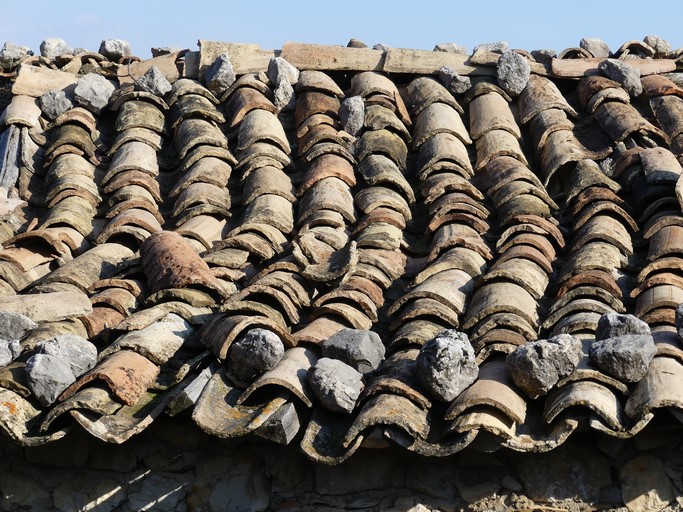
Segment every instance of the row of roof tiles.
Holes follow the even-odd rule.
[[[49,120],[34,97],[54,89],[73,88],[81,78],[49,67],[78,71],[71,58],[25,60],[14,77],[15,95],[3,114],[1,183],[5,187],[0,258],[0,309],[28,316],[37,323],[20,341],[21,351],[0,371],[1,427],[22,445],[39,444],[62,437],[76,423],[104,441],[123,442],[150,424],[159,414],[190,414],[202,429],[221,438],[255,433],[283,443],[297,439],[308,457],[336,464],[360,447],[393,443],[425,455],[447,455],[472,444],[538,451],[552,449],[578,429],[590,428],[621,438],[642,430],[660,407],[680,417],[683,352],[676,327],[676,308],[681,301],[681,207],[678,196],[682,92],[670,79],[657,74],[642,77],[644,94],[632,98],[619,83],[598,75],[567,82],[532,72],[521,95],[512,98],[487,71],[471,71],[472,87],[456,96],[434,77],[358,71],[287,70],[285,85],[261,73],[243,73],[218,98],[197,79],[182,76],[182,52],[130,66],[106,65],[98,69],[110,78],[145,72],[157,63],[172,87],[160,97],[122,80],[103,111],[76,106]],[[328,338],[345,328],[378,332],[387,350],[381,365],[364,376],[364,388],[350,414],[328,410],[311,389],[308,376]],[[634,384],[597,367],[589,353],[601,315],[613,312],[634,314],[649,323],[657,351],[644,378]],[[529,396],[516,385],[504,358],[519,346],[562,332],[583,341],[577,368],[553,385],[547,396]],[[416,373],[421,347],[445,329],[463,330],[471,340],[478,369],[477,379],[445,404]],[[94,368],[43,389],[36,384],[36,354],[46,354],[45,341],[68,334],[89,340],[98,351]],[[284,353],[275,365],[245,380],[234,370],[234,347],[255,327],[278,334]],[[275,97],[290,87],[285,104]],[[653,57],[628,50],[632,59]],[[360,125],[348,118],[360,114]]]

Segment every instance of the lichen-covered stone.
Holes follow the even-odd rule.
[[[641,320],[633,315],[629,314],[608,313],[601,316],[598,322],[595,335],[595,340],[601,340],[628,335],[650,335],[651,331],[647,323]]]
[[[452,329],[448,329],[443,331],[423,345],[416,359],[416,372],[418,380],[436,398],[444,402],[450,402],[475,381],[479,373],[479,369],[476,363],[472,346],[466,334]]]
[[[158,96],[162,97],[172,89],[172,86],[165,76],[156,66],[152,65],[136,82],[137,87],[142,90]]]
[[[332,411],[349,413],[353,411],[357,400],[364,387],[361,374],[353,368],[340,360],[327,358],[320,358],[309,372],[309,381],[311,388],[321,405]]]
[[[643,39],[644,43],[652,47],[655,51],[655,57],[660,58],[665,58],[669,56],[671,52],[671,46],[669,42],[663,38],[655,35],[648,35]]]
[[[466,55],[468,54],[466,47],[455,43],[440,43],[434,46],[434,51],[436,51]]]
[[[284,345],[277,333],[261,328],[255,328],[249,330],[232,344],[229,351],[227,364],[229,372],[240,383],[249,384],[260,374],[274,367],[284,356]]]
[[[528,60],[523,56],[513,51],[506,51],[499,59],[497,65],[497,75],[498,85],[509,94],[512,96],[516,96],[520,94],[528,82],[531,70]]]
[[[111,60],[117,62],[123,57],[127,57],[132,55],[131,47],[128,41],[117,39],[106,39],[101,42],[99,49],[99,53]]]
[[[549,339],[530,342],[520,346],[508,355],[506,359],[506,365],[509,370],[516,385],[533,399],[544,395],[562,378],[570,374],[577,366],[581,357],[582,349],[580,340],[568,334],[561,334]]]
[[[344,362],[361,373],[365,374],[378,368],[385,355],[385,348],[378,334],[372,331],[352,329],[343,329],[326,340],[322,345],[322,355],[327,358],[338,359]]]
[[[74,90],[74,98],[76,103],[95,113],[98,113],[107,106],[110,98],[115,89],[114,85],[101,75],[94,73],[88,73],[80,78]]]
[[[41,404],[45,406],[51,405],[64,390],[77,379],[71,370],[69,362],[60,356],[39,353],[30,357],[26,363],[26,373],[28,386]]]
[[[21,354],[22,350],[20,342],[17,340],[8,340],[0,339],[0,368],[5,366],[11,362]]]
[[[346,132],[354,136],[355,136],[359,133],[363,126],[364,122],[365,111],[363,99],[359,96],[352,96],[347,98],[342,102],[339,113],[342,126]]]
[[[8,311],[0,311],[0,339],[9,340],[20,340],[26,336],[28,333],[38,325],[31,319],[24,315]]]
[[[39,104],[43,113],[50,119],[53,120],[73,107],[73,103],[63,90],[56,90],[54,91],[49,91],[40,96],[39,100]]]
[[[40,51],[42,56],[48,59],[54,59],[65,54],[73,54],[73,49],[65,40],[58,38],[47,38],[40,43]]]
[[[2,49],[0,52],[0,66],[5,69],[9,69],[17,65],[20,60],[33,54],[29,47],[18,45],[12,42],[5,42]]]
[[[93,343],[79,336],[71,334],[63,334],[51,339],[42,341],[36,345],[36,352],[42,354],[46,354],[62,358],[68,363],[74,376],[78,377],[95,366],[97,362],[97,349]]]
[[[641,80],[641,74],[639,69],[621,60],[615,59],[606,59],[599,64],[598,69],[607,77],[621,84],[624,89],[633,97],[639,96],[643,91]]]
[[[216,96],[220,98],[236,80],[236,76],[229,56],[226,52],[218,56],[207,70],[205,74],[206,87]]]
[[[650,364],[656,353],[656,346],[651,335],[623,335],[594,342],[591,346],[589,354],[592,361],[600,368],[609,374],[624,382],[631,383],[640,381],[646,374]]]
[[[457,95],[465,93],[471,86],[471,80],[469,77],[460,75],[451,68],[447,66],[444,66],[439,69],[439,78],[443,85],[452,93]]]
[[[280,78],[274,91],[274,104],[282,111],[290,111],[294,109],[296,98],[294,89],[288,79]]]
[[[473,50],[473,54],[482,51],[498,53],[503,53],[509,50],[509,44],[505,41],[496,41],[498,42],[484,43],[475,46]]]
[[[277,84],[281,78],[288,80],[291,85],[297,83],[299,78],[300,71],[282,57],[275,57],[270,59],[267,71],[268,78],[273,85]]]
[[[590,37],[581,39],[579,46],[587,51],[592,55],[599,58],[605,58],[610,56],[610,50],[608,44],[603,40],[599,38],[595,37]]]

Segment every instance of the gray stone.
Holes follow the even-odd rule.
[[[205,74],[205,79],[207,87],[213,94],[220,98],[236,80],[236,76],[229,56],[226,52],[218,56],[207,70]]]
[[[114,85],[101,75],[94,73],[88,73],[80,78],[74,90],[74,98],[76,103],[95,113],[98,113],[107,106],[110,98],[115,89]]]
[[[439,77],[443,85],[452,93],[457,95],[460,94],[464,94],[471,86],[471,80],[469,77],[460,75],[451,68],[447,66],[444,66],[439,69]]]
[[[186,495],[186,491],[190,487],[192,479],[191,475],[168,473],[152,473],[144,479],[141,487],[139,491],[130,493],[128,499],[128,505],[131,510],[142,512],[150,510],[166,512],[176,511],[180,512],[187,509],[184,499]]]
[[[514,492],[523,492],[523,487],[521,483],[513,477],[509,475],[505,475],[501,480],[501,486],[506,489],[510,490]]]
[[[136,82],[137,87],[142,90],[158,96],[162,97],[172,89],[172,86],[163,73],[156,66],[152,65]]]
[[[273,85],[277,84],[281,78],[286,79],[292,85],[298,82],[299,76],[299,70],[283,58],[281,57],[275,57],[270,59],[268,66],[267,73],[268,78]]]
[[[608,157],[599,162],[599,166],[603,173],[608,177],[612,177],[614,173],[615,169],[615,161],[610,157]]]
[[[294,109],[296,99],[294,89],[289,80],[281,77],[277,83],[277,85],[274,91],[274,104],[282,111],[290,111]]]
[[[73,107],[73,103],[67,96],[63,90],[57,90],[53,91],[49,91],[40,96],[39,100],[39,104],[43,113],[50,119],[53,120]]]
[[[95,366],[97,362],[97,349],[93,343],[79,336],[71,334],[62,334],[51,339],[39,342],[36,346],[36,352],[40,354],[45,354],[61,358],[69,364],[71,371],[75,377],[78,377]]]
[[[51,495],[37,480],[13,471],[4,470],[0,472],[0,489],[2,493],[2,509],[6,511],[25,510],[40,512],[51,509],[53,505],[53,501]]]
[[[621,84],[624,89],[633,97],[639,96],[643,90],[640,71],[637,67],[632,66],[621,60],[615,59],[606,59],[599,64],[598,69],[607,77]]]
[[[439,43],[434,47],[434,51],[436,51],[466,55],[468,54],[466,47],[455,43]]]
[[[283,343],[279,336],[270,330],[255,328],[248,331],[231,345],[228,355],[228,368],[231,374],[241,383],[250,383],[260,374],[274,367],[282,358],[285,352]]]
[[[625,335],[594,342],[591,346],[589,354],[592,361],[600,368],[609,374],[625,382],[638,382],[645,376],[650,364],[656,353],[656,346],[651,335]]]
[[[506,364],[516,385],[533,399],[544,395],[562,378],[570,374],[578,365],[582,352],[581,341],[568,334],[561,334],[547,340],[541,340],[527,343],[518,347],[506,357]]]
[[[648,35],[643,39],[644,43],[652,47],[655,51],[655,57],[661,58],[665,58],[669,56],[671,52],[671,47],[670,43],[666,40],[658,36],[654,35]]]
[[[36,327],[37,325],[33,320],[21,314],[7,311],[0,311],[0,339],[11,340],[19,340],[25,337],[27,333]]]
[[[339,113],[342,126],[346,132],[354,136],[358,134],[363,126],[364,122],[365,110],[363,99],[359,96],[353,96],[347,98],[342,102]]]
[[[579,46],[587,51],[592,55],[599,58],[605,58],[610,56],[610,50],[608,44],[600,38],[591,37],[581,39]]]
[[[64,390],[77,379],[72,372],[69,363],[61,357],[47,354],[35,354],[28,359],[26,365],[26,370],[28,386],[43,406],[51,405]]]
[[[40,51],[42,56],[48,59],[54,59],[62,55],[69,54],[73,54],[73,49],[65,40],[58,38],[48,38],[41,42],[40,47]]]
[[[55,488],[53,492],[54,507],[61,512],[86,512],[90,511],[101,512],[110,512],[115,509],[126,500],[126,490],[122,484],[111,478],[103,478],[100,474],[91,478],[74,478],[66,479]]]
[[[347,44],[347,47],[354,48],[368,48],[367,44],[355,38],[351,38]]]
[[[433,461],[415,460],[410,464],[406,465],[406,486],[413,494],[417,493],[452,502],[456,501],[458,492],[455,485],[456,484],[454,476],[458,471],[458,464],[451,459],[446,459],[435,464]]]
[[[475,46],[473,50],[473,54],[482,51],[490,52],[501,53],[508,51],[509,47],[508,43],[504,41],[496,41],[498,42],[485,43]]]
[[[676,327],[678,334],[681,339],[683,339],[683,304],[680,304],[676,309],[675,319]]]
[[[360,373],[342,361],[323,357],[319,359],[309,372],[309,383],[313,392],[323,406],[331,411],[350,413],[355,408],[356,402],[364,387],[362,377]]]
[[[85,48],[81,47],[78,47],[73,50],[73,55],[77,55],[88,52],[88,51],[90,51]]]
[[[101,42],[99,49],[99,53],[112,61],[118,62],[124,57],[128,57],[132,55],[131,47],[127,40],[115,39],[106,39]]]
[[[537,49],[539,50],[534,50],[530,52],[532,56],[537,62],[545,64],[549,64],[557,55],[556,51],[551,49]]]
[[[375,50],[385,52],[391,49],[392,48],[388,45],[382,43],[378,43],[374,45],[373,45],[372,49]]]
[[[22,59],[33,54],[29,47],[18,45],[12,42],[5,42],[2,49],[0,52],[0,66],[6,69],[14,67]]]
[[[269,506],[271,487],[262,461],[252,456],[246,455],[234,455],[230,454],[221,454],[215,457],[202,457],[197,464],[194,480],[186,501],[188,508],[194,511],[219,512],[233,510],[257,512],[266,510]]]
[[[378,334],[372,331],[351,329],[347,328],[333,335],[322,344],[322,356],[334,359],[339,359],[358,371],[363,374],[378,368],[385,355],[385,348]]]
[[[411,471],[410,464],[395,450],[382,450],[381,463],[378,463],[378,452],[374,450],[358,450],[354,455],[343,463],[333,466],[318,464],[312,465],[315,476],[315,492],[322,495],[351,495],[392,488],[403,488],[407,482],[406,473]]]
[[[479,373],[479,369],[476,363],[472,346],[466,334],[452,329],[448,329],[443,331],[423,345],[416,359],[416,370],[417,378],[425,388],[429,390],[432,396],[444,402],[450,402],[475,381]]]
[[[612,483],[611,469],[608,460],[605,456],[580,446],[565,444],[546,453],[534,454],[522,454],[512,462],[517,466],[519,478],[526,491],[528,498],[538,502],[545,502],[553,500],[574,499],[578,498],[583,501],[593,503],[598,499],[602,488]]]
[[[17,340],[8,340],[0,339],[0,368],[5,366],[11,362],[20,355],[22,350],[20,342]]]
[[[497,65],[497,75],[498,85],[509,94],[512,96],[518,96],[526,86],[530,76],[531,69],[528,60],[523,56],[513,51],[506,51],[499,59]]]
[[[183,49],[179,47],[169,46],[165,46],[163,47],[152,47],[151,50],[152,57],[157,57],[169,54],[178,52]]]
[[[651,335],[651,330],[647,323],[632,315],[628,314],[606,313],[601,316],[598,322],[595,335],[595,339],[599,341],[602,340],[627,335]]]
[[[654,456],[647,455],[636,458],[626,463],[621,470],[619,475],[622,489],[623,502],[630,511],[659,511],[668,505],[674,498],[671,483],[665,472],[663,462]]]

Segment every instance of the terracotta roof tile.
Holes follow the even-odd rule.
[[[396,445],[425,456],[449,456],[480,438],[519,451],[550,451],[578,429],[631,438],[655,417],[669,422],[680,416],[683,349],[677,330],[676,308],[683,300],[681,181],[683,150],[683,91],[664,75],[677,65],[643,43],[631,41],[616,52],[640,71],[645,95],[633,99],[621,84],[599,74],[602,59],[575,47],[542,64],[530,59],[531,77],[519,96],[508,95],[496,82],[497,53],[481,51],[471,57],[403,49],[363,50],[287,43],[279,55],[301,69],[292,101],[283,106],[282,90],[266,72],[271,52],[206,42],[180,74],[175,56],[129,64],[133,78],[158,61],[173,87],[164,97],[136,90],[124,67],[99,55],[63,59],[57,72],[45,58],[28,59],[15,72],[12,99],[0,118],[0,181],[10,197],[0,200],[0,309],[26,314],[40,324],[21,341],[23,354],[0,370],[0,399],[17,407],[18,415],[0,414],[0,427],[21,445],[44,443],[64,436],[61,426],[76,422],[97,438],[119,443],[148,427],[160,413],[186,411],[205,432],[224,439],[253,433],[285,444],[299,438],[304,454],[328,465],[349,458],[361,445]],[[327,412],[309,388],[308,374],[326,340],[346,327],[377,332],[388,351],[379,369],[364,376],[364,390],[351,414]],[[42,340],[67,333],[89,338],[98,347],[99,365],[73,384],[52,407],[35,408],[25,363]],[[602,314],[610,312],[634,314],[649,323],[657,350],[644,379],[633,385],[600,371],[588,356]],[[422,385],[416,370],[420,348],[446,328],[462,330],[470,338],[480,376],[444,408]],[[519,346],[567,332],[583,341],[579,365],[543,396],[530,401],[515,385],[504,358]],[[49,90],[73,86],[85,61],[107,77],[121,80],[106,111],[95,114],[76,106],[49,123],[34,98]],[[233,383],[227,363],[250,329],[267,329],[283,342],[284,358],[246,383]],[[202,82],[205,71],[219,52],[240,52],[234,63],[237,79],[218,99]],[[345,97],[364,101],[357,134],[345,133]],[[437,76],[444,64],[475,84],[457,95]]]

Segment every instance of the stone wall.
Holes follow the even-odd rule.
[[[0,489],[2,493],[2,510],[67,511],[175,511],[276,510],[280,511],[319,510],[392,510],[396,511],[457,510],[570,510],[619,509],[626,502],[631,510],[680,510],[683,506],[683,440],[681,428],[651,426],[632,440],[617,440],[603,436],[574,435],[564,446],[545,454],[521,454],[500,450],[492,454],[469,448],[456,456],[438,460],[421,458],[397,449],[362,449],[343,465],[330,467],[312,464],[294,447],[282,447],[260,441],[233,443],[210,438],[190,424],[179,424],[177,420],[159,420],[145,432],[122,446],[104,444],[75,429],[59,443],[43,447],[23,449],[4,438],[0,444]],[[487,447],[481,439],[478,448]]]

